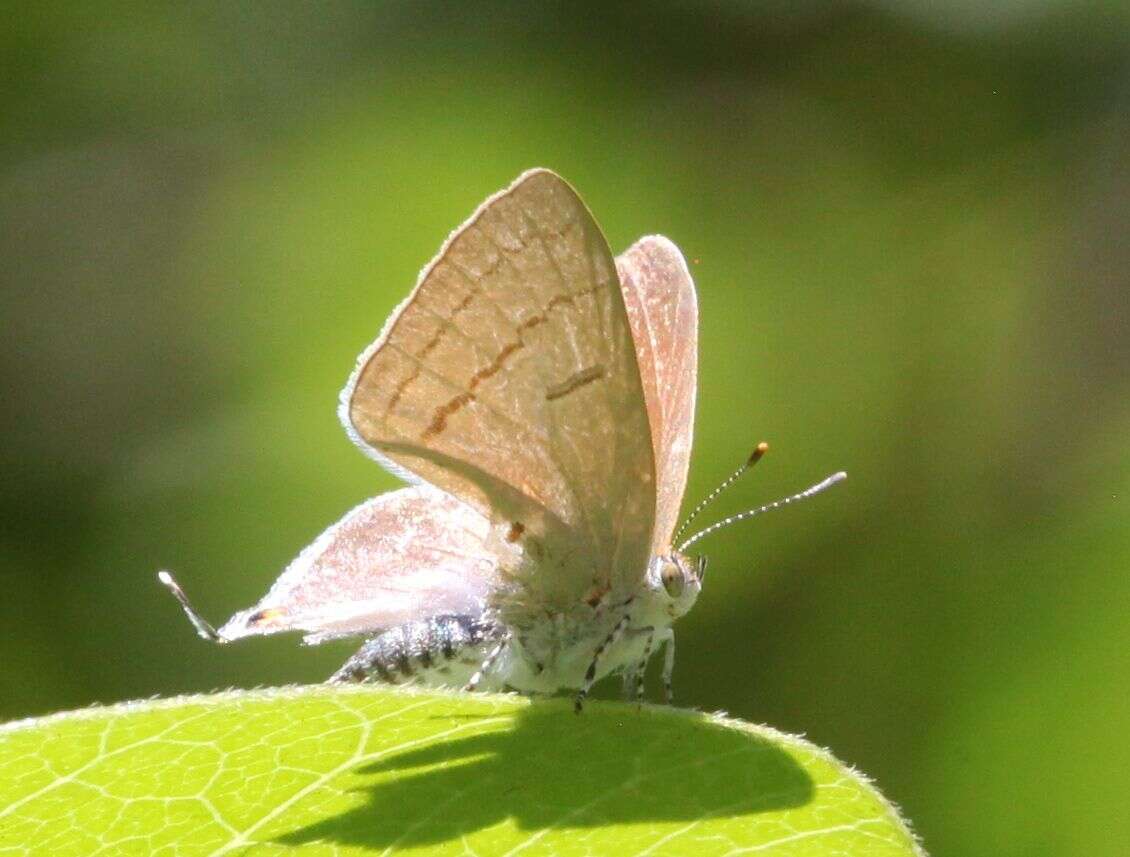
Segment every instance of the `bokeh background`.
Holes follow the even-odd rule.
[[[693,261],[702,317],[700,400],[689,499],[699,498],[764,438],[772,454],[714,510],[714,517],[793,491],[839,468],[851,473],[847,484],[801,507],[735,528],[705,543],[712,569],[699,605],[680,625],[676,686],[679,701],[802,732],[876,778],[938,855],[1126,854],[1130,711],[1130,242],[1130,13],[1119,2],[674,2],[643,5],[371,3],[340,0],[323,4],[13,4],[0,27],[0,719],[129,698],[325,678],[352,647],[305,649],[278,637],[219,650],[198,640],[153,571],[172,567],[206,614],[218,620],[255,601],[302,546],[356,503],[397,483],[352,447],[335,419],[336,396],[355,360],[444,238],[486,196],[532,165],[552,166],[580,189],[618,252],[643,233],[670,235]]]

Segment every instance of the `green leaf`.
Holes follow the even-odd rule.
[[[923,853],[891,805],[861,776],[799,738],[725,718],[660,707],[591,702],[580,717],[573,714],[568,700],[530,701],[521,697],[317,686],[149,701],[75,712],[0,726],[0,853],[198,855],[282,852],[300,845],[311,853],[355,854],[417,849],[425,853],[508,854],[626,854],[911,855]]]

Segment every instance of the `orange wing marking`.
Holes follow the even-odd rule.
[[[413,355],[418,363],[411,373],[399,382],[389,400],[386,410],[386,418],[391,414],[403,395],[408,386],[420,376],[420,363],[441,341],[446,334],[450,327],[454,327],[454,319],[471,304],[474,299],[481,293],[483,287],[472,284],[472,288],[452,310],[450,316],[445,318],[437,314],[436,317],[443,321],[444,325],[439,327],[428,342],[417,352]]]
[[[281,619],[285,618],[286,614],[285,609],[279,608],[268,608],[255,613],[247,619],[249,625],[258,626],[269,626]]]
[[[421,437],[425,439],[442,433],[446,428],[448,417],[459,411],[466,404],[474,400],[475,396],[467,391],[458,395],[439,408],[436,412],[431,423]]]
[[[594,381],[604,378],[606,374],[604,366],[598,364],[582,370],[576,373],[564,381],[547,389],[545,397],[547,401],[559,399]]]
[[[436,410],[431,423],[421,436],[421,440],[427,440],[440,434],[446,429],[448,418],[475,399],[474,391],[481,383],[499,372],[512,355],[524,347],[523,333],[548,321],[549,312],[555,308],[567,304],[572,305],[577,298],[592,294],[607,286],[601,284],[575,293],[556,296],[550,300],[543,312],[530,317],[521,323],[517,330],[519,340],[506,345],[489,365],[475,372],[468,383],[468,391],[458,394]],[[602,366],[593,366],[567,380],[565,384],[577,381],[575,386],[560,393],[564,395],[579,386],[604,376],[605,371]],[[591,377],[582,377],[594,371],[600,373]],[[563,385],[558,385],[549,391],[555,391]]]

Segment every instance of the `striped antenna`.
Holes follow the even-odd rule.
[[[763,441],[758,444],[745,462],[702,500],[695,507],[688,516],[677,529],[672,539],[673,542],[677,542],[681,534],[694,519],[716,498],[729,487],[763,457],[768,450],[768,444]]]
[[[717,531],[730,525],[766,512],[781,508],[798,501],[806,499],[827,489],[846,479],[846,473],[841,471],[832,475],[820,482],[798,493],[757,508],[751,509],[726,518],[705,528],[678,545],[677,551],[681,553],[687,548],[705,537]]]

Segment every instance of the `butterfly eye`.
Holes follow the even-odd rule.
[[[676,562],[665,562],[661,574],[661,581],[666,592],[672,598],[678,598],[683,592],[686,580],[681,566]]]

